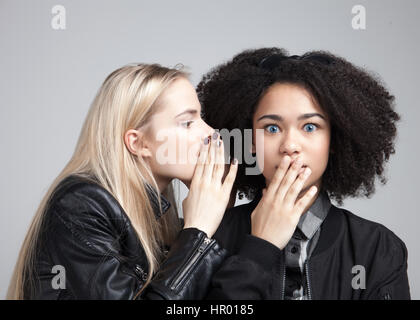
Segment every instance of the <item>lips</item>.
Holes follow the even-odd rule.
[[[307,165],[302,165],[301,170],[300,168],[299,173],[301,173],[304,169],[308,167]],[[276,171],[278,169],[278,165],[276,165],[275,168]]]
[[[302,165],[302,168],[306,168],[308,166],[306,165]],[[278,167],[278,165],[276,165],[275,168],[276,170]]]

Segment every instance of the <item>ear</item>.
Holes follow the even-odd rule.
[[[124,135],[124,142],[128,150],[134,155],[140,156],[140,157],[144,158],[151,157],[152,153],[148,146],[148,145],[145,134],[142,131],[134,129],[129,129]]]

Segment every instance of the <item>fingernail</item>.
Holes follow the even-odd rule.
[[[218,137],[218,133],[216,132],[214,132],[212,138],[213,136],[213,140],[216,140]]]
[[[220,147],[222,143],[220,140],[218,141],[217,142],[217,146]]]
[[[207,136],[204,140],[204,145],[205,145],[209,144],[209,139]]]
[[[236,165],[238,164],[238,162],[237,158],[234,158],[233,160],[233,164]]]

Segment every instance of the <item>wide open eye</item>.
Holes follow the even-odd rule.
[[[268,125],[264,127],[267,132],[272,133],[278,133],[280,131],[278,126],[276,125],[271,125],[273,124],[269,125]]]
[[[308,132],[312,132],[316,130],[317,130],[318,126],[317,125],[312,123],[307,123],[309,124],[305,124],[303,128],[304,130],[304,131]]]

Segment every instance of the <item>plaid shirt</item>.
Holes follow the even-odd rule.
[[[291,300],[307,300],[308,297],[305,264],[307,260],[311,255],[318,241],[322,223],[326,217],[331,206],[330,200],[328,196],[325,192],[321,192],[315,201],[306,213],[302,214],[296,229],[292,237],[284,249],[286,268],[285,295],[284,299]]]

